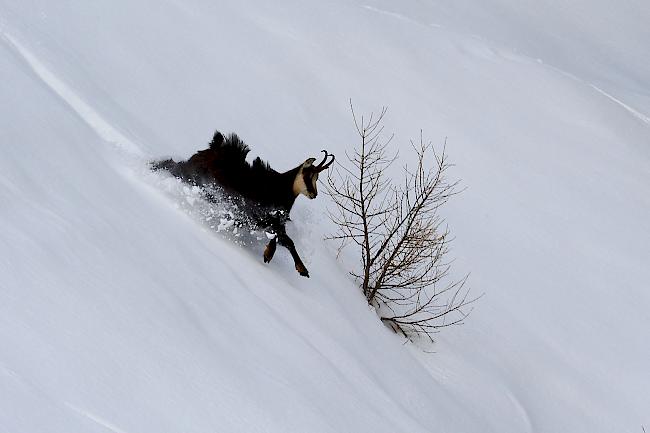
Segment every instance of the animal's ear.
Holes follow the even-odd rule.
[[[312,166],[316,159],[314,158],[309,158],[304,162],[302,166],[304,168],[308,168],[306,167]]]

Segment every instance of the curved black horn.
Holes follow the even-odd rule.
[[[319,168],[325,163],[327,158],[328,158],[328,152],[325,150],[320,151],[325,153],[325,157],[323,159],[317,166]]]
[[[317,168],[318,172],[324,171],[325,169],[329,168],[334,161],[335,160],[335,156],[333,154],[329,154],[326,150],[322,150],[325,154],[325,155],[324,159],[320,162],[316,168]],[[333,158],[328,162],[326,163],[328,157],[329,157]]]

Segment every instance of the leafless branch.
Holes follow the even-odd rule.
[[[386,175],[387,169],[397,160],[398,154],[392,154],[389,149],[393,136],[384,137],[383,121],[388,109],[384,106],[377,115],[359,117],[350,103],[353,121],[360,143],[352,152],[346,152],[348,164],[340,164],[328,175],[327,186],[334,203],[330,215],[338,230],[327,239],[339,241],[339,251],[352,243],[360,252],[360,269],[351,271],[352,276],[358,279],[368,303],[376,308],[382,321],[398,332],[410,338],[422,336],[432,339],[432,334],[441,328],[461,323],[471,311],[471,306],[478,298],[470,298],[466,286],[467,276],[457,281],[449,280],[451,262],[445,260],[451,238],[449,231],[437,210],[458,192],[458,181],[448,182],[447,173],[452,166],[447,157],[446,141],[438,153],[431,142],[425,142],[422,130],[418,141],[410,141],[417,158],[414,167],[404,166],[404,178],[396,183]]]

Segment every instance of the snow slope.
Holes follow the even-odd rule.
[[[638,432],[650,423],[650,313],[650,233],[650,62],[646,54],[650,6],[641,0],[546,2],[504,0],[420,1],[238,2],[205,0],[57,2],[0,0],[0,147],[0,431],[13,432],[439,432]],[[333,229],[324,214],[328,197],[297,201],[291,231],[313,278],[298,277],[283,249],[269,266],[262,263],[258,252],[230,245],[186,211],[187,195],[174,181],[148,172],[145,161],[163,156],[185,157],[206,144],[215,128],[237,132],[277,169],[287,169],[324,148],[340,156],[355,142],[348,106],[351,97],[360,112],[390,106],[386,128],[396,132],[395,143],[404,145],[421,130],[436,143],[447,139],[456,174],[468,189],[444,210],[456,238],[454,253],[458,275],[470,271],[475,293],[486,293],[465,325],[441,334],[432,354],[426,354],[382,328],[346,275],[350,263],[336,261],[333,247],[320,239]]]

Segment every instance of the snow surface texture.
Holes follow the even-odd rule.
[[[0,201],[0,432],[130,433],[201,432],[640,432],[650,425],[650,193],[650,57],[650,6],[646,0],[588,1],[479,0],[394,2],[385,0],[308,2],[301,1],[125,0],[70,1],[0,0]],[[146,161],[163,156],[186,157],[206,145],[215,128],[238,133],[276,169],[288,169],[325,148],[339,156],[356,142],[347,103],[351,97],[360,113],[390,106],[386,129],[397,132],[394,142],[404,147],[423,127],[425,136],[441,143],[447,135],[455,175],[469,188],[444,210],[456,239],[454,253],[458,275],[470,270],[475,293],[486,293],[465,325],[441,334],[431,354],[425,354],[383,328],[345,272],[353,263],[335,261],[333,247],[321,240],[333,228],[324,215],[328,197],[297,200],[289,229],[313,278],[300,278],[282,248],[269,266],[262,263],[260,249],[238,247],[214,233],[194,192],[147,170]]]

